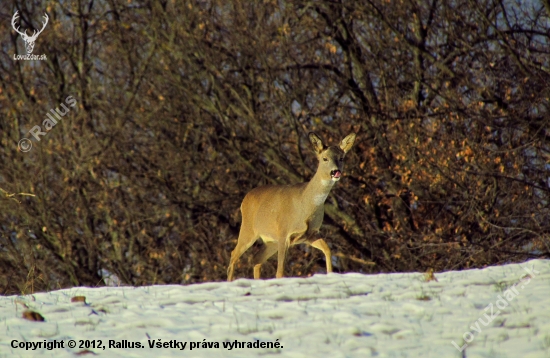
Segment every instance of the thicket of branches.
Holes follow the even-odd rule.
[[[359,132],[355,147],[347,156],[344,177],[328,197],[322,233],[333,250],[335,272],[383,272],[463,269],[550,255],[550,4],[546,1],[480,0],[261,1],[162,1],[92,0],[73,2],[10,0],[0,11],[0,294],[24,293],[80,285],[102,285],[110,272],[126,284],[188,283],[223,279],[240,225],[239,205],[246,192],[259,185],[308,181],[317,166],[305,134],[314,130],[332,144],[351,131]],[[42,125],[50,109],[58,108],[71,95],[78,104],[25,154],[16,145],[34,125]],[[287,274],[302,276],[325,271],[324,256],[315,249],[296,247],[289,251]],[[25,54],[22,38],[11,27],[11,18],[18,9],[21,29],[41,29],[44,11],[51,20],[38,38],[33,54],[47,54],[47,61],[15,61],[12,54]],[[241,259],[236,276],[252,276],[249,252]],[[265,276],[274,275],[275,259],[264,267]]]

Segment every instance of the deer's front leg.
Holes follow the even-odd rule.
[[[278,263],[276,275],[276,278],[280,278],[284,277],[284,268],[286,255],[288,247],[286,238],[279,240],[278,245]]]
[[[332,264],[331,253],[330,249],[326,243],[323,239],[317,239],[317,240],[310,242],[310,245],[320,250],[324,253],[326,260],[327,273],[333,272],[332,271]]]

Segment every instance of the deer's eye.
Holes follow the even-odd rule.
[[[340,159],[338,160],[343,161],[344,159],[344,157],[340,157]]]
[[[328,160],[325,156],[323,159],[324,161],[328,161]]]

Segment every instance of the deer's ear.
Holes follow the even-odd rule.
[[[309,139],[313,146],[314,150],[318,153],[322,152],[326,147],[323,142],[321,138],[316,134],[314,132],[310,132],[309,135]]]
[[[346,153],[350,150],[354,143],[356,136],[356,134],[355,133],[351,133],[342,140],[339,146],[344,152],[345,153]]]

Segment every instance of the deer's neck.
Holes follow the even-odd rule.
[[[306,186],[303,194],[305,201],[316,207],[325,205],[324,203],[334,184],[334,181],[329,179],[329,180],[322,179],[318,172],[317,172],[311,180]]]

